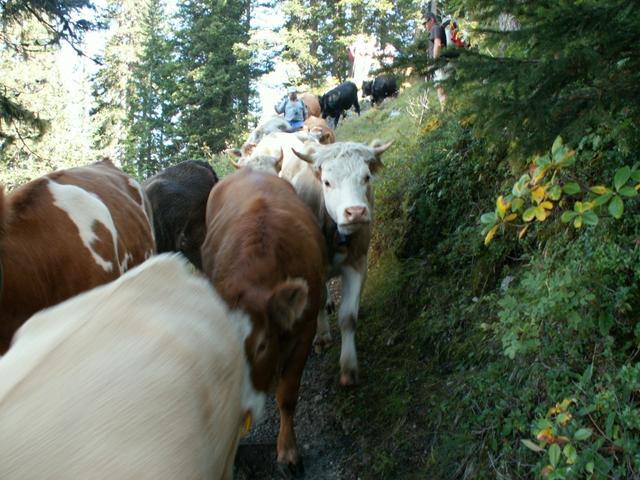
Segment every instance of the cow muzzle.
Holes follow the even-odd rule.
[[[342,221],[338,226],[339,231],[346,234],[352,233],[362,226],[370,223],[370,216],[366,206],[353,206],[344,209]]]

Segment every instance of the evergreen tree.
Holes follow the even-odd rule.
[[[412,40],[415,24],[421,2],[416,0],[397,0],[392,2],[387,0],[346,0],[338,2],[325,2],[318,0],[283,0],[282,6],[286,19],[283,31],[283,40],[285,44],[283,57],[298,63],[304,81],[315,86],[323,84],[328,76],[333,77],[341,81],[345,80],[348,74],[350,65],[346,49],[360,32],[374,37],[381,46],[390,41],[396,48],[402,48]]]
[[[627,131],[631,139],[640,115],[640,57],[637,52],[640,41],[640,9],[637,3],[624,0],[608,0],[515,2],[504,0],[487,3],[479,0],[454,0],[453,7],[479,26],[473,33],[481,48],[464,53],[456,62],[456,79],[451,82],[460,88],[450,98],[457,102],[463,112],[477,120],[474,124],[479,134],[496,138],[505,138],[520,151],[530,153],[547,149],[557,135],[574,138],[595,125],[604,124]],[[520,28],[501,29],[499,21],[505,17],[514,19],[511,23]]]
[[[128,134],[127,121],[127,109],[134,94],[132,78],[134,68],[137,63],[144,44],[143,29],[144,16],[147,12],[148,0],[142,2],[138,0],[109,0],[106,21],[110,23],[112,33],[106,45],[102,67],[93,79],[96,105],[92,113],[95,127],[94,140],[96,149],[104,156],[108,156],[117,164],[122,164],[124,160],[124,145]]]
[[[128,172],[141,178],[145,178],[156,173],[170,164],[173,153],[172,143],[172,118],[174,114],[171,97],[176,88],[173,82],[172,62],[173,54],[166,21],[164,0],[150,0],[143,20],[142,35],[142,51],[132,73],[132,96],[128,99],[127,112],[127,136],[125,144],[125,156],[123,166]]]
[[[79,45],[85,32],[96,26],[79,15],[80,11],[85,8],[94,8],[89,0],[50,0],[46,1],[26,0],[8,0],[0,2],[0,43],[4,52],[14,52],[26,59],[31,55],[41,52],[50,51],[52,46],[58,45],[64,40],[80,53]],[[36,137],[43,134],[47,127],[47,123],[37,113],[25,106],[20,97],[23,92],[15,89],[16,85],[7,85],[5,78],[10,72],[2,71],[0,77],[0,150],[18,139],[17,133],[22,138]],[[24,35],[17,33],[15,27],[19,28],[31,21],[36,21],[41,27],[37,36]]]
[[[39,135],[31,135],[32,131],[20,122],[13,121],[4,126],[5,138],[16,138],[15,142],[4,142],[0,151],[0,182],[10,189],[35,177],[53,170],[83,163],[90,157],[90,147],[86,140],[86,123],[82,122],[84,112],[81,107],[85,103],[82,98],[82,88],[76,89],[68,80],[64,82],[60,66],[60,47],[54,44],[31,52],[27,57],[12,49],[0,50],[0,69],[5,90],[19,96],[22,108],[26,111],[38,113],[36,118],[48,127]],[[47,37],[47,30],[37,19],[27,19],[20,25],[5,29],[4,36],[27,44]],[[79,108],[68,108],[72,105]]]
[[[177,51],[176,78],[178,88],[174,95],[176,110],[176,146],[182,158],[201,158],[203,150],[220,151],[226,147],[231,140],[235,141],[246,127],[249,110],[249,92],[251,87],[252,71],[251,66],[252,58],[251,51],[245,48],[249,39],[249,21],[246,1],[232,0],[209,0],[200,2],[184,1],[179,4],[179,14],[182,24],[176,36]]]

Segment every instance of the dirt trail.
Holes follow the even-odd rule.
[[[312,353],[307,362],[303,375],[295,418],[295,430],[305,469],[304,480],[357,480],[353,474],[348,473],[349,437],[345,434],[336,417],[335,406],[339,388],[337,369],[335,375],[327,373],[328,362],[338,362],[330,350],[321,354]],[[265,417],[261,423],[253,427],[250,435],[241,442],[236,458],[234,480],[273,480],[282,478],[277,471],[276,460],[276,441],[279,425],[279,417],[274,397],[272,394],[267,401]],[[334,341],[332,349],[339,348],[340,333],[336,326],[336,318],[332,315],[331,322],[332,334]],[[331,285],[331,290],[335,292],[335,285]]]

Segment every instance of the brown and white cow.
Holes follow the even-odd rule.
[[[75,297],[31,317],[19,330],[14,343],[0,363],[0,477],[10,479],[146,479],[153,480],[185,478],[231,480],[235,453],[240,435],[260,413],[264,404],[264,395],[253,389],[243,343],[250,324],[246,314],[229,310],[207,280],[193,274],[187,263],[175,255],[164,254],[151,259],[112,282]]]
[[[290,181],[300,196],[314,212],[321,224],[328,249],[330,268],[330,277],[340,276],[342,280],[342,298],[338,313],[342,340],[340,361],[341,369],[341,385],[351,385],[357,383],[358,368],[355,341],[355,330],[358,314],[360,297],[366,277],[368,248],[370,242],[374,200],[372,178],[382,167],[381,155],[391,146],[392,142],[382,144],[375,140],[370,146],[353,142],[340,142],[329,145],[317,145],[307,152],[293,151],[299,158],[284,162],[280,175]],[[318,321],[317,335],[314,342],[319,350],[331,341],[326,312],[321,311]]]
[[[130,268],[142,262],[155,252],[151,209],[144,192],[138,183],[126,175],[107,159],[88,166],[57,171],[27,183],[7,195],[0,203],[0,269],[3,273],[3,283],[0,295],[0,354],[8,348],[12,335],[23,322],[37,311],[56,304],[74,295],[117,278]]]
[[[280,428],[277,441],[277,460],[284,475],[299,472],[302,467],[295,436],[293,422],[302,372],[311,348],[316,329],[317,316],[324,302],[324,291],[326,259],[324,240],[316,220],[309,208],[300,200],[289,183],[273,175],[245,168],[224,179],[215,186],[210,195],[207,208],[207,235],[202,249],[203,269],[222,297],[232,309],[238,308],[247,312],[251,318],[252,330],[245,343],[246,353],[252,368],[251,378],[258,391],[267,391],[273,383],[277,383],[276,396],[280,413]]]

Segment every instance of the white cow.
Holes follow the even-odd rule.
[[[250,135],[247,140],[240,149],[242,156],[246,157],[250,156],[253,150],[262,140],[266,136],[272,133],[283,132],[287,132],[290,127],[289,123],[280,116],[273,116],[257,126]]]
[[[308,206],[313,210],[320,222],[327,242],[330,261],[330,277],[342,276],[342,299],[338,314],[342,340],[340,361],[341,369],[341,385],[351,385],[357,382],[358,367],[355,340],[355,330],[361,294],[367,272],[367,255],[371,233],[371,223],[373,215],[373,195],[372,178],[382,167],[381,155],[391,146],[392,142],[384,144],[375,140],[370,146],[352,142],[342,142],[326,145],[307,146],[306,152],[294,150],[297,158],[285,157],[280,175],[289,180]],[[331,341],[326,313],[321,311],[314,343],[319,350]]]
[[[111,283],[80,295],[31,317],[17,333],[12,346],[0,362],[0,477],[7,479],[165,479],[189,478],[231,479],[234,459],[240,435],[252,417],[260,415],[264,398],[252,390],[248,363],[244,354],[243,337],[249,330],[249,320],[242,313],[230,312],[206,280],[191,273],[185,261],[178,256],[162,255],[149,260]],[[245,325],[242,333],[236,326]]]
[[[262,137],[261,141],[252,149],[250,155],[243,155],[241,148],[230,151],[239,159],[232,164],[237,168],[249,167],[255,170],[259,170],[278,175],[286,158],[289,157],[289,163],[292,161],[299,162],[292,150],[300,150],[304,149],[306,143],[319,144],[319,134],[301,131],[294,133],[275,132]]]

